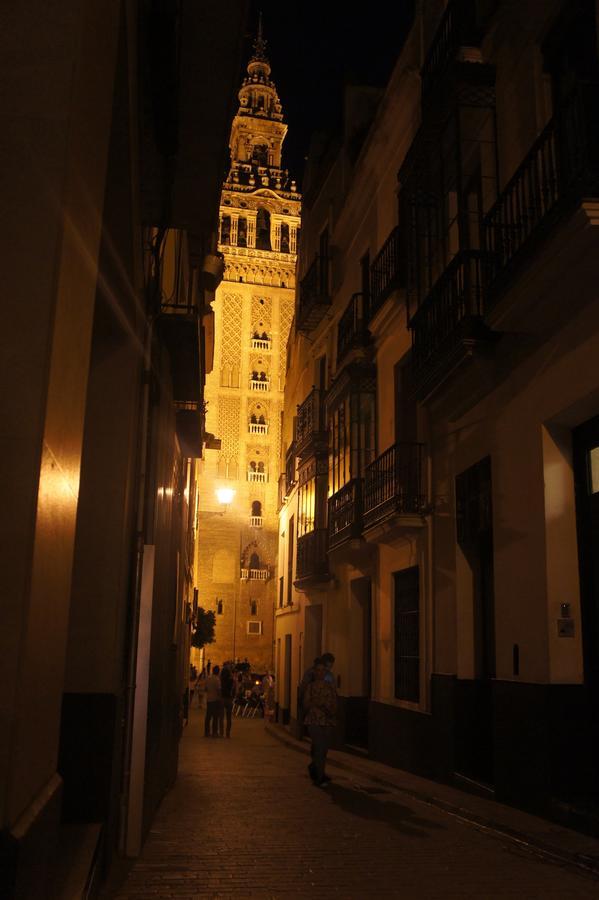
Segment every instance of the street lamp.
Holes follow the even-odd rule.
[[[215,490],[216,497],[219,503],[226,508],[230,505],[233,500],[235,496],[235,489],[228,487],[220,487]]]

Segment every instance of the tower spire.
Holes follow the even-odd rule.
[[[267,43],[263,36],[262,11],[260,10],[259,14],[257,35],[253,44],[253,54],[250,61],[268,62],[266,52],[266,47]]]

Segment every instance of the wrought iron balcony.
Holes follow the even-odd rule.
[[[298,456],[305,457],[315,453],[326,447],[327,440],[322,391],[317,388],[313,388],[309,395],[298,408],[296,427],[296,451]]]
[[[397,516],[414,516],[421,515],[426,507],[426,497],[422,459],[423,455],[423,445],[418,443],[408,443],[402,442],[390,447],[365,469],[363,512],[364,530]]]
[[[287,497],[286,473],[282,473],[279,477],[278,482],[278,512],[282,508],[286,501]]]
[[[399,227],[395,227],[392,231],[379,252],[371,264],[370,273],[371,308],[370,315],[374,314],[393,291],[400,287],[402,282],[401,275],[400,238]]]
[[[354,478],[328,499],[329,545],[331,549],[338,546],[346,541],[360,536],[362,531],[362,478]]]
[[[597,196],[599,192],[599,129],[596,110],[599,99],[599,85],[581,83],[560,107],[541,133],[485,218],[483,225],[486,246],[490,254],[491,268],[490,279],[493,284],[492,295],[496,296],[500,284],[511,271],[512,265],[521,260],[539,239],[543,238],[565,211],[586,196]]]
[[[445,10],[427,54],[421,73],[423,98],[437,85],[441,82],[449,67],[456,58],[458,49],[462,46],[476,47],[480,45],[486,23],[496,6],[496,0],[450,0]]]
[[[299,301],[297,317],[297,331],[308,333],[315,329],[324,316],[331,303],[329,287],[329,258],[317,255],[309,269],[299,285]]]
[[[412,333],[412,350],[416,393],[421,398],[428,396],[460,362],[471,355],[476,344],[491,337],[483,322],[485,308],[484,295],[484,271],[488,261],[486,254],[477,250],[462,250],[454,257],[409,322]]]
[[[295,439],[287,450],[286,456],[285,479],[285,493],[288,497],[297,481],[297,447]]]
[[[337,368],[341,364],[351,350],[360,347],[364,347],[369,343],[370,334],[367,328],[367,310],[365,306],[364,295],[360,293],[354,293],[338,324],[337,339]]]
[[[296,584],[328,580],[328,561],[327,557],[328,543],[328,532],[326,528],[318,528],[298,538],[296,556]]]
[[[182,453],[185,457],[194,458],[201,457],[204,437],[204,416],[199,403],[175,401],[176,431]]]

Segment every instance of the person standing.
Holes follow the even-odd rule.
[[[330,780],[325,771],[327,753],[332,743],[336,722],[337,700],[336,685],[326,680],[327,666],[321,661],[314,666],[314,680],[308,684],[303,696],[303,707],[305,711],[304,723],[307,725],[312,743],[311,752],[312,761],[308,767],[310,775],[315,785],[321,787],[325,786]]]
[[[236,685],[233,675],[229,666],[225,664],[222,669],[220,678],[221,688],[221,700],[222,706],[221,717],[219,723],[219,733],[222,737],[225,723],[224,720],[226,717],[226,738],[231,738],[232,710],[236,689]]]
[[[215,665],[210,676],[206,679],[205,686],[207,705],[205,720],[205,737],[218,737],[222,703],[221,696],[221,684],[219,674],[219,666]]]

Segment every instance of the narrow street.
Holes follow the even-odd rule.
[[[597,898],[599,886],[595,877],[555,864],[523,850],[501,836],[479,828],[353,771],[330,767],[333,783],[323,790],[311,786],[306,770],[307,757],[284,745],[265,730],[263,721],[234,719],[232,739],[204,739],[201,713],[195,707],[181,747],[180,775],[175,787],[165,798],[142,853],[116,897],[120,900],[167,898],[319,897],[370,898],[380,897],[427,898],[477,898],[481,900]]]

